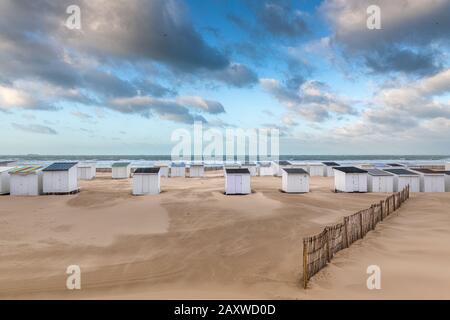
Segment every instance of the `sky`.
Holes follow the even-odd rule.
[[[295,1],[255,0],[60,0],[1,0],[0,5],[0,154],[169,154],[174,145],[170,135],[179,128],[191,129],[194,122],[201,122],[205,129],[249,128],[277,128],[280,132],[280,154],[450,154],[450,0],[299,0]],[[366,22],[372,15],[367,9],[371,4],[380,7],[380,29],[369,29]],[[66,12],[71,4],[80,7],[80,28],[69,28],[74,11]]]

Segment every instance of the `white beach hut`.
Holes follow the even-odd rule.
[[[420,178],[419,174],[402,168],[388,168],[383,170],[388,172],[394,174],[394,192],[398,192],[404,189],[408,184],[410,187],[410,192],[420,192]]]
[[[245,168],[249,170],[251,176],[257,176],[257,168],[256,163],[248,162],[246,162],[241,165],[241,168]]]
[[[367,171],[353,166],[347,167],[334,167],[335,185],[335,191],[340,192],[367,192]]]
[[[225,171],[225,194],[229,195],[232,194],[251,194],[251,178],[249,170],[244,168],[226,168]]]
[[[77,167],[77,171],[78,179],[83,180],[91,180],[95,178],[96,174],[96,163],[94,162],[81,162],[83,163],[79,163]]]
[[[172,163],[171,165],[170,172],[170,176],[173,177],[185,177],[186,175],[186,167],[185,163],[181,162],[179,163]]]
[[[130,177],[131,173],[131,163],[129,162],[117,162],[112,164],[112,179],[127,179]]]
[[[308,164],[309,172],[310,176],[324,176],[325,170],[325,165],[322,163],[310,163]]]
[[[169,177],[169,165],[167,163],[162,162],[158,162],[153,166],[156,167],[160,168],[160,169],[159,173],[160,177]]]
[[[191,163],[189,169],[189,177],[203,177],[204,175],[204,164],[202,163]]]
[[[75,192],[79,190],[78,184],[77,173],[77,162],[56,162],[47,167],[43,171],[43,193],[45,194],[49,193],[54,194],[61,194]]]
[[[321,162],[323,163],[325,167],[324,170],[324,174],[326,177],[330,177],[334,176],[334,167],[337,167],[341,165],[335,162]]]
[[[160,168],[156,167],[151,168],[137,168],[134,173],[133,178],[133,195],[160,194]]]
[[[450,171],[438,171],[445,174],[445,190],[446,192],[450,192]]]
[[[415,169],[412,168],[411,170],[418,173],[420,176],[420,192],[445,192],[445,174],[428,169],[415,168]]]
[[[383,193],[392,193],[394,190],[394,175],[385,171],[378,169],[367,169],[368,173],[368,180],[367,178],[368,186],[368,192]]]
[[[447,162],[445,165],[445,171],[450,171],[450,162]]]
[[[13,170],[15,168],[13,167],[0,167],[0,194],[9,194],[10,192],[10,176],[9,171]]]
[[[301,168],[284,168],[282,176],[282,190],[287,193],[305,193],[309,192],[309,176],[308,172]]]
[[[273,176],[274,174],[273,168],[270,162],[259,162],[258,165],[258,171],[259,176]]]
[[[36,196],[42,194],[43,188],[42,172],[43,166],[22,166],[9,171],[10,177],[10,195],[15,196]]]

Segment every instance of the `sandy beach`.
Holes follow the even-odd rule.
[[[281,177],[252,177],[252,194],[245,196],[224,196],[224,179],[219,172],[210,172],[203,178],[161,178],[162,193],[155,196],[131,196],[131,180],[112,180],[109,173],[100,173],[94,181],[81,181],[81,192],[75,195],[61,196],[21,197],[0,196],[0,299],[200,299],[226,298],[275,299],[450,299],[450,194],[413,194],[406,204],[362,240],[337,254],[330,264],[312,279],[307,290],[302,289],[302,238],[320,230],[325,226],[385,198],[387,194],[348,194],[332,192],[334,178],[311,177],[311,192],[307,194],[285,194],[280,191]],[[82,290],[66,290],[66,267],[73,264],[81,266]],[[382,272],[382,290],[366,289],[366,267],[373,264],[379,265]]]

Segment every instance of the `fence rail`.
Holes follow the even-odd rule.
[[[376,204],[372,204],[370,208],[358,212],[349,216],[344,217],[343,222],[330,226],[325,227],[323,231],[315,235],[303,238],[303,285],[306,289],[309,279],[327,265],[336,253],[343,249],[348,247],[357,240],[361,239],[370,231],[375,229],[376,225],[400,207],[409,197],[409,184],[402,191],[395,193]]]

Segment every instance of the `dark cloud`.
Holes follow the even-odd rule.
[[[47,126],[40,125],[38,124],[34,124],[24,125],[16,123],[11,123],[12,126],[16,129],[17,129],[28,132],[41,134],[56,135],[57,131]]]
[[[231,64],[229,67],[221,71],[216,72],[215,74],[218,79],[227,84],[237,87],[241,87],[250,86],[258,82],[258,78],[255,72],[245,66],[241,64]]]

